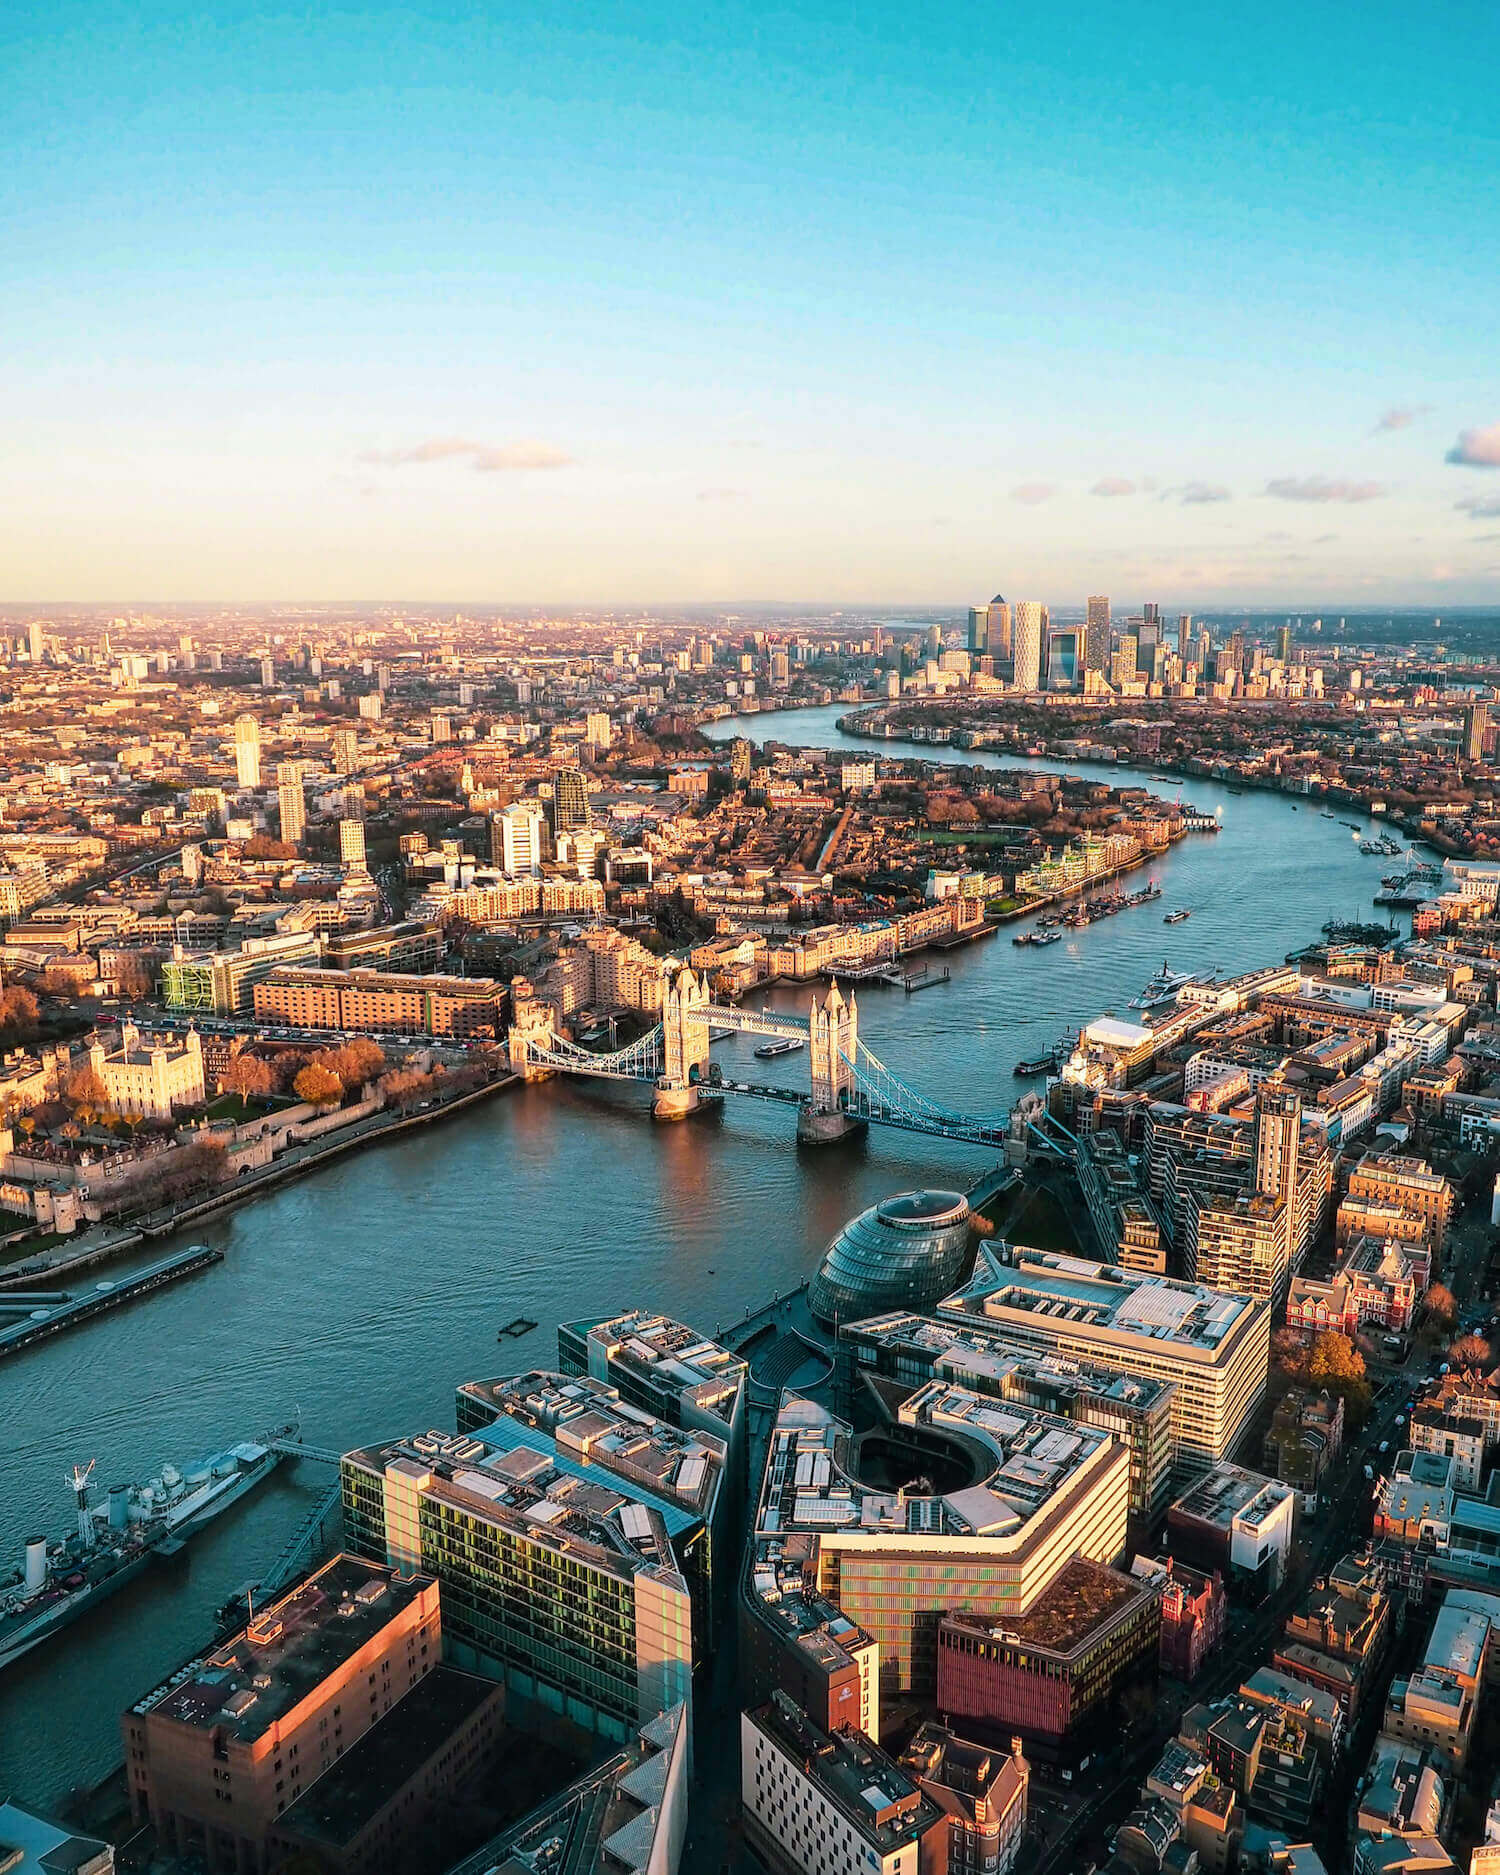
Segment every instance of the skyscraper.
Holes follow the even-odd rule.
[[[301,761],[284,761],[277,764],[277,779],[280,837],[285,844],[299,845],[304,837],[306,821],[306,812]]]
[[[343,865],[350,869],[363,870],[366,864],[366,837],[363,822],[356,818],[345,818],[340,821],[340,857]]]
[[[260,736],[258,720],[246,712],[235,719],[234,729],[237,784],[241,790],[255,789],[260,785]]]
[[[358,763],[358,733],[351,729],[337,729],[332,736],[333,763],[336,774],[347,775],[354,773]]]
[[[1077,688],[1081,684],[1083,672],[1086,667],[1085,629],[1076,625],[1052,629],[1048,635],[1046,649],[1046,689],[1051,690],[1064,690]]]
[[[1278,629],[1276,637],[1276,657],[1282,664],[1289,664],[1291,660],[1292,631],[1290,626],[1284,626]]]
[[[1185,663],[1191,661],[1191,644],[1193,633],[1191,614],[1179,614],[1177,648],[1180,659]]]
[[[1084,669],[1104,674],[1109,669],[1111,641],[1111,606],[1108,596],[1094,595],[1087,598],[1084,643]]]
[[[1469,761],[1477,763],[1484,759],[1485,739],[1488,726],[1488,712],[1486,704],[1475,700],[1466,710],[1463,742],[1464,754]]]
[[[560,770],[554,781],[553,812],[553,834],[559,834],[589,825],[590,821],[587,786],[582,770],[574,765]]]
[[[27,625],[29,659],[34,665],[42,662],[45,648],[44,627],[41,621],[32,621]]]
[[[260,684],[263,689],[272,689],[275,684],[274,658],[269,654],[265,654],[260,661]]]
[[[1015,609],[1013,623],[1014,687],[1022,692],[1035,692],[1041,688],[1043,649],[1048,625],[1048,610],[1039,601],[1021,601]]]
[[[968,608],[968,650],[972,656],[1009,657],[1011,652],[1011,631],[1010,608],[998,593],[988,605]]]
[[[501,841],[501,862],[504,872],[513,877],[533,875],[540,871],[543,856],[544,820],[539,802],[527,800],[513,803],[504,809],[499,818]]]
[[[1160,626],[1160,605],[1156,602],[1145,602],[1143,606],[1143,622],[1148,625]]]

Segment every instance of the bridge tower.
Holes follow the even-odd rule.
[[[821,1006],[814,996],[809,1010],[810,1100],[799,1116],[798,1137],[805,1143],[829,1143],[862,1129],[865,1123],[844,1113],[841,1098],[855,1090],[853,1063],[857,1057],[857,1003],[852,995],[846,1004],[835,980]]]
[[[530,981],[518,976],[512,983],[512,1019],[508,1034],[508,1053],[511,1070],[530,1082],[547,1078],[551,1070],[534,1065],[530,1058],[529,1045],[546,1046],[551,1042],[554,1030],[552,1007],[534,995]]]
[[[707,979],[689,968],[680,972],[669,982],[664,993],[662,1014],[664,1070],[653,1099],[653,1117],[664,1120],[681,1119],[698,1107],[698,1080],[705,1074],[709,1060],[709,1028],[707,1012],[710,1001]]]

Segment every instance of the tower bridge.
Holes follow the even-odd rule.
[[[810,1143],[834,1141],[873,1124],[999,1148],[1018,1135],[1010,1110],[978,1115],[951,1110],[916,1092],[885,1066],[859,1038],[857,1000],[844,997],[835,981],[823,999],[811,995],[807,1015],[718,1005],[711,1000],[706,979],[690,968],[680,971],[666,987],[661,1023],[629,1045],[603,1054],[585,1048],[558,1032],[552,1006],[533,999],[518,998],[508,1040],[511,1069],[531,1080],[558,1073],[652,1084],[654,1116],[663,1120],[684,1118],[699,1105],[703,1092],[771,1101],[798,1107],[798,1138]],[[709,1061],[711,1027],[806,1042],[809,1078],[806,1090],[724,1077]]]

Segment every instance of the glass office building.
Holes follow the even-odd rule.
[[[808,1290],[809,1307],[817,1320],[835,1325],[896,1308],[920,1308],[936,1302],[960,1279],[968,1250],[970,1211],[965,1197],[954,1191],[924,1190],[899,1194],[865,1210],[844,1226],[826,1249]]]

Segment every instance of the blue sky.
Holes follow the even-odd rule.
[[[1483,7],[1122,5],[689,7],[88,5],[13,3],[0,16],[7,108],[0,134],[0,599],[420,597],[574,603],[752,598],[957,602],[1001,588],[1067,605],[1093,590],[1168,603],[1465,603],[1500,599],[1500,191],[1493,74],[1500,59],[1500,12]]]

